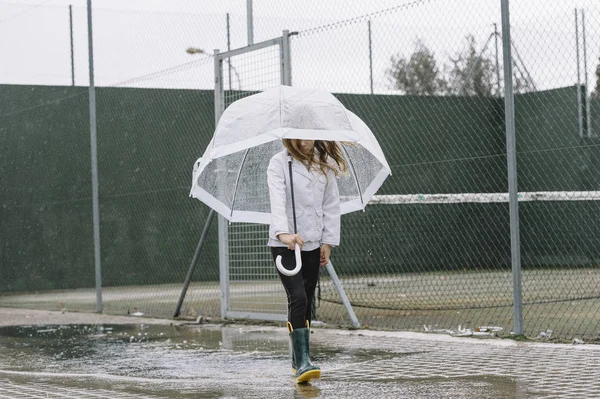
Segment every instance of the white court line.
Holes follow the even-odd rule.
[[[384,205],[403,204],[439,204],[462,203],[488,203],[509,202],[509,193],[439,193],[436,194],[374,195],[368,205],[382,204]],[[519,202],[550,201],[596,201],[600,200],[600,191],[550,191],[546,192],[519,192],[518,195]]]

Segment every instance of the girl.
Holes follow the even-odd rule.
[[[311,307],[320,267],[328,264],[332,248],[340,244],[340,200],[336,177],[347,170],[347,165],[339,145],[334,141],[283,139],[285,150],[271,157],[267,173],[271,210],[271,220],[268,245],[271,249],[274,261],[280,255],[283,266],[293,270],[295,263],[294,247],[296,243],[300,245],[302,252],[302,268],[295,276],[286,276],[277,271],[287,294],[288,306],[288,320],[287,324],[292,348],[292,368],[298,383],[307,382],[314,378],[320,378],[320,369],[311,364],[309,357],[309,346]],[[292,190],[289,173],[289,162],[291,162],[297,233],[294,235],[294,222],[292,206]]]

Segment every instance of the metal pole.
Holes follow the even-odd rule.
[[[282,84],[290,86],[292,85],[291,72],[291,55],[290,44],[289,40],[290,34],[288,30],[284,30],[282,35],[281,58],[281,76]]]
[[[331,262],[326,265],[326,269],[331,278],[334,285],[339,294],[343,304],[346,309],[354,327],[359,329],[361,326],[354,312],[351,304],[346,295],[345,291],[342,286],[340,281]]]
[[[253,35],[253,5],[252,0],[246,0],[247,6],[247,29],[248,41],[248,45],[250,45],[254,44]]]
[[[368,24],[368,33],[369,53],[369,60],[370,80],[370,93],[373,94],[373,70],[372,49],[372,35],[371,22],[369,19]]]
[[[226,319],[229,308],[229,275],[228,252],[228,222],[223,216],[219,215],[218,220],[219,257],[220,286],[221,300],[221,318]],[[214,69],[215,83],[214,92],[215,114],[215,128],[224,110],[224,105],[222,96],[223,92],[222,67],[221,57],[219,55],[219,49],[213,50],[214,58]]]
[[[71,66],[71,74],[72,79],[71,85],[75,87],[75,81],[74,60],[74,51],[73,30],[73,22],[72,9],[72,5],[69,5],[69,15],[70,37],[70,44]]]
[[[519,229],[518,194],[517,177],[516,139],[515,122],[514,97],[512,77],[512,62],[509,5],[509,0],[501,0],[503,55],[505,90],[505,109],[506,129],[508,176],[511,243],[511,256],[513,283],[514,331],[515,335],[523,335],[522,293],[520,244]]]
[[[578,15],[578,11],[576,8],[574,11],[575,15],[576,45],[576,60],[577,64],[576,68],[577,76],[577,92],[578,114],[578,123],[579,135],[582,139],[584,137],[583,128],[583,109],[582,102],[581,79],[580,63],[579,42],[579,34]]]
[[[581,8],[581,15],[583,42],[583,49],[584,71],[585,90],[584,97],[582,97],[586,99],[586,129],[587,137],[590,138],[592,137],[591,130],[591,114],[589,96],[588,75],[587,52],[586,31],[585,14],[585,10]]]
[[[500,97],[501,95],[501,82],[500,73],[499,56],[499,52],[498,37],[500,36],[497,29],[497,25],[495,22],[494,24],[495,48],[496,65],[497,85],[497,96]]]
[[[100,243],[99,212],[99,201],[98,194],[99,190],[97,152],[96,106],[94,75],[93,48],[92,15],[92,0],[87,0],[88,43],[89,61],[89,102],[90,124],[91,165],[92,189],[93,215],[94,256],[95,266],[96,293],[97,305],[97,313],[103,312],[102,301],[102,297]]]
[[[228,12],[226,15],[227,35],[227,50],[229,51],[231,50],[230,43],[230,15]],[[230,92],[232,88],[232,82],[231,84],[232,77],[231,62],[230,57],[227,58],[228,66],[228,71],[229,87]]]
[[[180,314],[181,308],[187,292],[198,259],[202,248],[205,241],[211,224],[215,213],[215,212],[212,208],[209,213],[203,229],[202,233],[192,260],[185,280],[184,285],[180,294],[173,317],[178,317]]]
[[[515,55],[516,56],[516,60],[520,63],[522,68],[523,68],[524,72],[525,73],[521,72],[521,74],[526,81],[530,84],[533,91],[537,91],[537,88],[531,74],[529,72],[518,51],[517,46],[513,43],[511,38],[512,49],[513,47]],[[514,65],[518,68],[517,62],[515,60]]]

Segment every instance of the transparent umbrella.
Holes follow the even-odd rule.
[[[340,145],[348,164],[348,173],[338,179],[342,214],[363,209],[391,172],[380,146],[372,132],[362,120],[345,108],[341,102],[329,92],[312,89],[302,89],[286,86],[278,86],[234,102],[223,112],[212,139],[201,158],[196,162],[190,196],[199,199],[231,222],[270,223],[270,204],[266,173],[271,157],[283,149],[282,138],[337,141]],[[295,275],[300,268],[298,248],[297,248]]]

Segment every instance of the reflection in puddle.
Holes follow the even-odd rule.
[[[231,328],[191,328],[186,326],[138,325],[67,325],[63,326],[14,326],[0,328],[0,354],[7,355],[9,363],[3,366],[15,370],[53,371],[58,367],[65,372],[100,372],[130,376],[140,374],[161,378],[185,378],[198,375],[209,358],[230,357],[234,351],[243,360],[245,354],[260,358],[284,358],[287,354],[287,343],[285,335],[279,339],[267,338],[264,333],[242,334]]]

